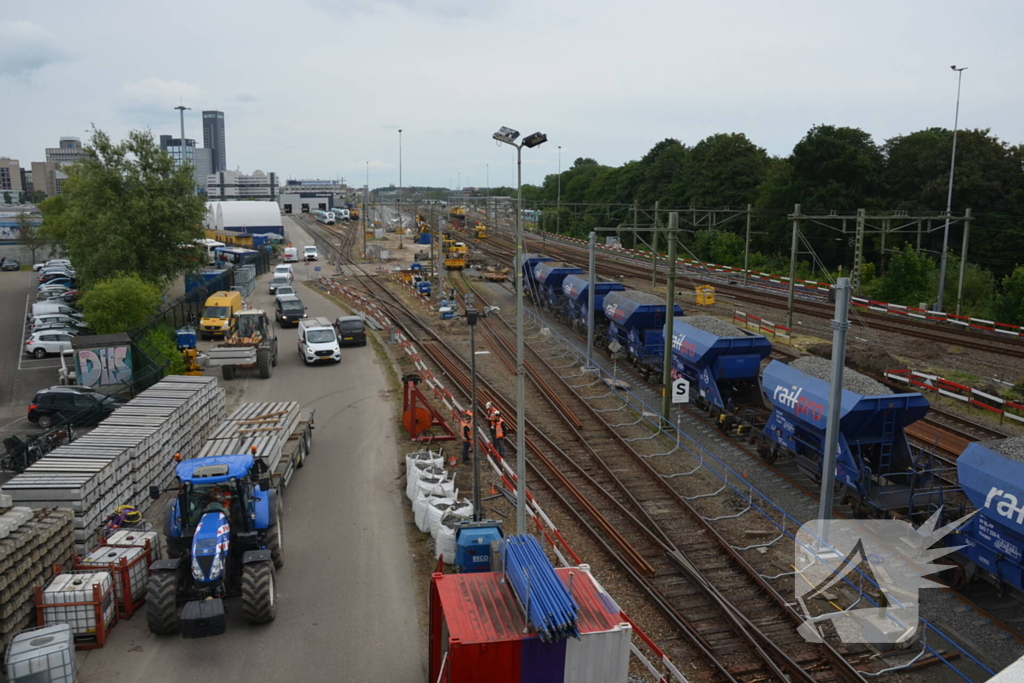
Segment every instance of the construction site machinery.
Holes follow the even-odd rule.
[[[446,237],[443,241],[443,250],[445,258],[444,264],[446,269],[453,270],[458,270],[465,267],[468,255],[468,248],[464,242],[454,240]]]
[[[458,222],[460,226],[466,222],[467,214],[465,207],[459,206],[453,206],[449,211],[449,219],[453,222]]]
[[[478,239],[487,239],[487,226],[482,223],[475,223],[475,237]]]
[[[223,598],[241,596],[243,615],[251,623],[267,623],[275,619],[277,598],[274,554],[280,555],[281,543],[280,502],[270,483],[269,468],[263,457],[243,453],[185,460],[176,465],[177,494],[168,512],[169,541],[177,541],[178,548],[188,548],[179,557],[153,562],[147,596],[147,620],[150,631],[157,634],[170,634],[180,629],[183,637],[192,638],[220,635],[226,628]],[[159,498],[163,492],[155,485],[151,490],[151,497]]]
[[[195,376],[200,376],[204,374],[203,368],[199,362],[199,353],[197,347],[197,334],[194,327],[183,327],[176,331],[177,348],[181,351],[185,365],[184,375]]]
[[[277,364],[278,342],[268,317],[262,309],[245,309],[235,313],[235,329],[221,345],[208,351],[208,365],[212,367],[220,366],[224,380],[234,379],[237,369],[248,368],[257,368],[261,378],[270,378],[271,368]]]
[[[213,431],[196,458],[176,465],[175,498],[168,503],[163,528],[169,560],[154,562],[147,601],[149,629],[155,633],[172,633],[180,628],[184,637],[216,635],[225,631],[223,599],[241,595],[245,619],[258,624],[273,620],[276,602],[275,573],[284,563],[280,497],[297,469],[303,467],[311,449],[315,411],[303,412],[297,402],[244,403]],[[157,497],[162,493],[154,486],[149,495]]]

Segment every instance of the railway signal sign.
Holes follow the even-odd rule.
[[[690,382],[684,378],[678,378],[672,382],[672,403],[689,403],[690,388]]]

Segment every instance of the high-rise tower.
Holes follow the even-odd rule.
[[[224,112],[219,111],[203,111],[203,146],[211,150],[212,174],[227,170],[225,143]]]

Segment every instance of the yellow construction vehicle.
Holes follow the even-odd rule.
[[[487,226],[484,224],[479,222],[475,224],[475,237],[478,239],[483,239],[487,238]]]
[[[443,251],[445,258],[444,264],[446,269],[453,270],[458,270],[465,267],[468,254],[468,248],[465,243],[445,237],[443,241]]]
[[[461,206],[455,206],[450,209],[449,216],[451,220],[465,221],[466,217],[466,209]]]

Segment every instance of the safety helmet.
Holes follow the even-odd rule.
[[[492,407],[492,403],[489,401],[485,403],[485,408],[489,408],[488,409]]]

